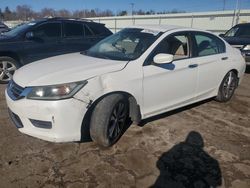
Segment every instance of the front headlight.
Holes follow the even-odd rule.
[[[69,98],[73,96],[83,87],[87,84],[87,81],[81,81],[83,82],[78,82],[62,84],[59,85],[43,86],[32,87],[28,88],[30,91],[27,95],[27,99],[42,100],[56,100],[65,99]]]
[[[243,50],[250,50],[250,45],[247,45],[243,47]]]

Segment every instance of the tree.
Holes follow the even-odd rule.
[[[56,11],[56,16],[61,17],[68,17],[66,18],[72,17],[72,13],[69,11],[65,9],[60,9],[62,10]]]
[[[30,6],[26,5],[18,5],[16,8],[16,14],[17,18],[21,19],[22,20],[26,20],[24,21],[31,20],[33,17],[34,13]]]
[[[12,13],[9,8],[8,5],[6,8],[5,6],[4,16],[5,20],[11,20],[13,17]]]
[[[144,11],[140,9],[141,10],[135,11],[136,16],[137,15],[145,15],[146,14],[145,11]]]
[[[1,22],[4,18],[4,15],[1,9],[0,10],[0,20]]]
[[[127,11],[125,10],[118,12],[118,14],[116,15],[120,16],[124,16],[128,15]]]
[[[54,9],[50,8],[43,8],[40,13],[40,17],[44,18],[45,17],[54,17],[56,15],[56,11]]]

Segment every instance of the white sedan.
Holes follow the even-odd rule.
[[[80,141],[84,137],[90,133],[91,138],[99,144],[105,146],[110,146],[116,142],[124,132],[129,119],[138,124],[143,119],[194,103],[205,99],[215,97],[216,101],[225,102],[231,99],[244,74],[246,64],[239,50],[233,48],[222,39],[211,33],[199,30],[174,26],[134,26],[125,29],[103,40],[85,52],[58,56],[46,59],[27,65],[16,71],[15,75],[6,90],[6,98],[11,118],[20,131],[26,134],[46,140],[56,142]]]

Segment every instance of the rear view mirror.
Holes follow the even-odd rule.
[[[153,63],[160,64],[165,64],[170,63],[174,60],[174,56],[171,54],[167,54],[161,53],[159,54],[158,54],[154,57],[153,61],[155,62]]]
[[[26,35],[26,39],[29,39],[30,40],[34,38],[34,34],[31,30],[30,32],[27,32]]]

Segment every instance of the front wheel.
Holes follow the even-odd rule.
[[[218,94],[216,98],[214,99],[220,102],[225,102],[229,101],[232,97],[238,85],[238,79],[236,74],[232,71],[231,71],[227,73],[222,82],[220,86]]]
[[[128,101],[126,97],[120,94],[113,94],[103,98],[95,107],[92,114],[90,124],[90,133],[92,140],[93,140],[99,144],[106,147],[110,146],[116,143],[123,133],[125,129],[128,118]]]
[[[14,73],[17,69],[19,67],[15,59],[8,57],[0,57],[0,84],[5,84],[12,79]]]

